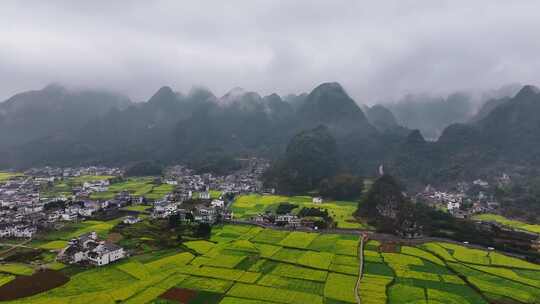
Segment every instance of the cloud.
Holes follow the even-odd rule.
[[[19,91],[39,88],[53,81],[76,87],[102,87],[128,94],[135,100],[145,100],[163,84],[185,92],[193,85],[205,85],[221,96],[230,88],[239,86],[266,94],[277,92],[281,94],[308,91],[322,81],[339,81],[357,101],[368,103],[418,92],[445,93],[462,89],[487,89],[515,82],[538,84],[540,77],[540,20],[537,16],[540,6],[538,1],[458,1],[381,1],[375,2],[338,0],[334,1],[315,0],[283,1],[267,0],[203,1],[15,1],[0,1],[0,101]]]

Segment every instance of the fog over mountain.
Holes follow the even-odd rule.
[[[324,1],[207,1],[186,2],[170,1],[75,1],[60,0],[46,1],[8,1],[0,1],[0,100],[5,100],[16,93],[58,82],[68,87],[83,88],[104,88],[121,91],[135,101],[147,100],[160,86],[168,85],[186,93],[192,85],[205,84],[218,96],[222,96],[236,85],[263,95],[307,92],[320,83],[334,81],[341,83],[356,102],[372,105],[388,99],[396,100],[407,94],[431,93],[435,96],[445,96],[466,89],[493,89],[508,83],[538,84],[540,77],[540,45],[537,38],[540,34],[539,3],[535,1],[382,1],[378,2]]]

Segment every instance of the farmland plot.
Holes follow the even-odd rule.
[[[324,299],[320,296],[307,293],[284,289],[274,288],[256,285],[249,285],[240,283],[236,283],[227,293],[227,295],[240,298],[244,298],[267,301],[282,303],[312,304],[322,304]]]
[[[57,303],[113,303],[117,302],[136,303],[166,303],[164,299],[155,299],[171,288],[183,288],[202,294],[193,303],[205,300],[204,293],[214,304],[222,298],[221,303],[259,304],[274,303],[324,303],[333,304],[356,303],[354,288],[358,274],[359,262],[357,254],[359,236],[279,231],[243,225],[226,225],[214,227],[210,241],[198,240],[183,243],[191,252],[180,252],[170,250],[136,256],[105,267],[86,270],[73,275],[68,283],[47,292],[13,302],[34,304]],[[458,245],[442,243],[429,243],[419,246],[396,246],[398,252],[379,252],[381,243],[369,240],[364,249],[364,270],[359,293],[363,304],[424,303],[455,303],[486,304],[486,299],[504,301],[511,299],[525,303],[536,303],[539,296],[540,271],[536,270],[537,265],[496,253],[469,249]],[[88,221],[75,229],[83,229],[105,223]],[[12,272],[19,268],[34,270],[26,265],[14,264]],[[42,246],[49,243],[43,242],[35,245]],[[467,279],[461,279],[455,272]]]
[[[317,233],[296,232],[296,231],[288,234],[286,238],[282,239],[279,243],[280,246],[287,247],[300,248],[304,249],[308,247],[313,240],[317,237]]]
[[[329,273],[325,286],[324,293],[325,297],[351,303],[356,303],[356,299],[354,295],[354,290],[357,278],[358,277],[346,275],[334,273]]]

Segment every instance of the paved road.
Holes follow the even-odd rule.
[[[359,244],[358,248],[359,266],[359,272],[356,284],[354,290],[356,300],[358,304],[361,304],[361,299],[359,294],[360,292],[360,286],[361,280],[363,276],[364,254],[364,235],[361,235]]]

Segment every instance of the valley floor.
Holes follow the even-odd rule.
[[[469,248],[456,244],[441,242],[430,242],[413,246],[401,245],[397,242],[369,240],[365,242],[362,268],[358,254],[359,234],[325,234],[309,232],[277,230],[245,225],[214,226],[210,239],[186,241],[176,249],[148,252],[100,268],[66,267],[52,260],[46,267],[57,269],[70,280],[65,284],[45,292],[5,303],[210,303],[232,304],[295,303],[301,304],[328,303],[332,304],[357,303],[358,296],[362,303],[487,303],[494,301],[524,303],[538,303],[540,299],[540,266],[495,252]],[[28,277],[37,270],[35,265],[12,263],[0,265],[0,294],[8,290],[19,277]],[[71,234],[66,234],[38,245],[52,252],[57,251],[64,239]],[[101,235],[107,236],[106,222],[94,222],[78,229],[102,228]],[[361,267],[363,271],[357,294],[355,288]]]

